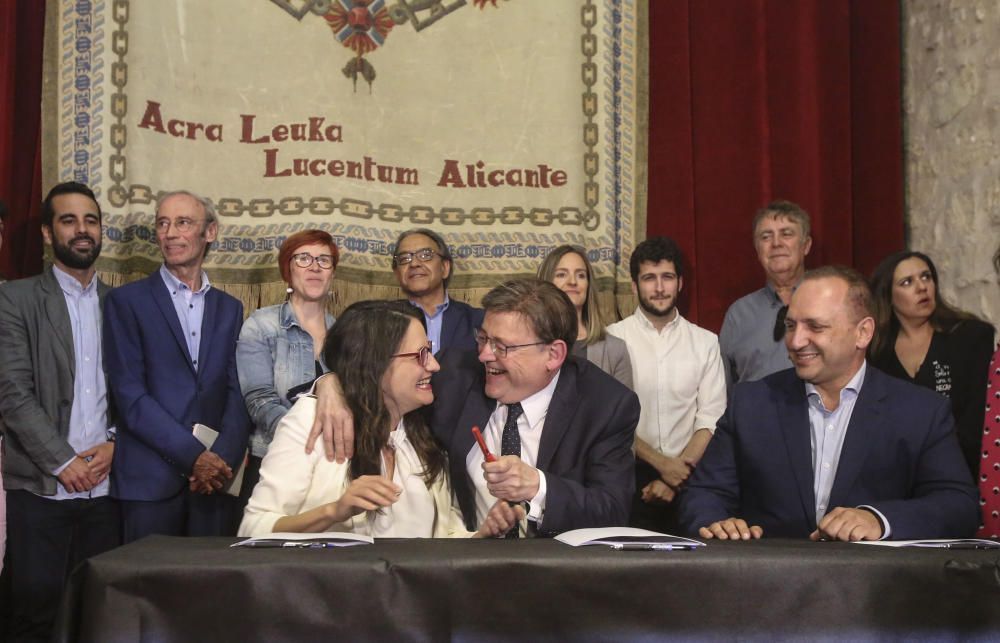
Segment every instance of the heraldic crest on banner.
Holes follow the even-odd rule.
[[[376,75],[374,65],[364,57],[385,44],[386,40],[394,26],[409,23],[419,32],[466,5],[466,0],[399,0],[390,6],[383,0],[270,0],[299,21],[309,13],[323,17],[339,43],[352,51],[354,55],[341,70],[344,75],[353,81],[355,92],[359,76],[369,84],[369,92]],[[473,4],[484,10],[488,4],[496,8],[498,0],[473,0]]]
[[[213,200],[219,219],[219,236],[204,264],[214,285],[240,298],[248,310],[282,301],[287,293],[277,261],[281,244],[293,233],[317,227],[330,233],[342,254],[334,283],[335,313],[359,298],[399,298],[399,287],[391,266],[396,237],[408,228],[428,227],[442,234],[456,262],[448,296],[474,303],[504,276],[530,275],[553,248],[568,243],[586,247],[602,308],[631,307],[628,255],[645,228],[645,3],[637,0],[175,0],[47,0],[46,91],[43,95],[43,184],[75,179],[92,186],[102,207],[105,245],[97,268],[108,283],[122,284],[155,271],[162,260],[153,225],[157,200],[167,191],[186,188]],[[378,72],[378,91],[357,91],[356,85],[371,83]]]

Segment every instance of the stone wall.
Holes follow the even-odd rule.
[[[1000,51],[1000,4],[995,0],[903,0],[904,128],[908,236],[909,248],[926,252],[937,264],[944,298],[1000,326],[1000,289],[991,261],[1000,240]]]

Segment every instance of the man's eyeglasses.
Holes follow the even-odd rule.
[[[474,339],[480,352],[488,343],[491,350],[497,357],[505,358],[510,351],[524,347],[548,344],[549,342],[542,341],[517,345],[506,345],[494,339],[483,333],[481,329],[476,329],[474,332]]]
[[[185,217],[181,217],[174,220],[163,218],[157,219],[154,224],[156,231],[160,233],[165,233],[170,229],[171,225],[180,233],[185,234],[195,229],[196,226],[201,224],[201,221]]]
[[[414,258],[418,259],[425,263],[430,261],[436,256],[444,256],[430,248],[423,248],[413,252],[401,252],[394,255],[393,260],[395,265],[406,265],[412,262]]]
[[[333,257],[327,254],[316,256],[304,252],[292,255],[291,259],[299,268],[309,268],[314,262],[322,269],[331,269],[334,265]]]
[[[392,358],[403,357],[415,357],[421,366],[426,367],[430,356],[432,353],[432,345],[429,341],[426,346],[421,347],[419,351],[413,352],[400,353],[391,355]]]

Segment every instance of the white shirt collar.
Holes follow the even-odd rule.
[[[539,421],[545,417],[561,373],[561,368],[548,384],[542,389],[526,398],[520,402],[525,417],[530,427],[535,426]]]
[[[191,290],[184,282],[179,279],[167,268],[165,264],[161,264],[160,273],[168,288],[172,292],[176,291]],[[201,272],[201,286],[197,293],[206,293],[211,286],[207,273],[203,269]]]
[[[843,392],[850,391],[856,396],[860,394],[860,390],[863,385],[866,371],[867,362],[865,359],[856,373],[840,392],[839,399],[843,401]],[[805,387],[807,398],[817,398],[822,406],[822,397],[816,387],[812,383],[806,382]]]
[[[640,307],[637,307],[634,315],[639,321],[642,326],[647,329],[659,333],[674,328],[679,324],[682,317],[679,311],[675,309],[676,313],[673,319],[664,326],[662,331],[657,329],[653,323],[644,313]]]
[[[84,286],[73,276],[59,268],[55,263],[52,264],[53,274],[60,287],[66,294],[73,295],[87,294],[96,290],[97,279],[95,274],[91,279],[87,286]]]

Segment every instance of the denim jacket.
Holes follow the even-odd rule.
[[[244,322],[236,349],[236,357],[240,387],[253,425],[250,440],[250,453],[263,458],[273,437],[276,426],[292,404],[285,396],[290,388],[314,380],[316,371],[312,336],[299,325],[289,302],[258,309]],[[335,318],[327,313],[326,320],[328,329],[334,322]]]

